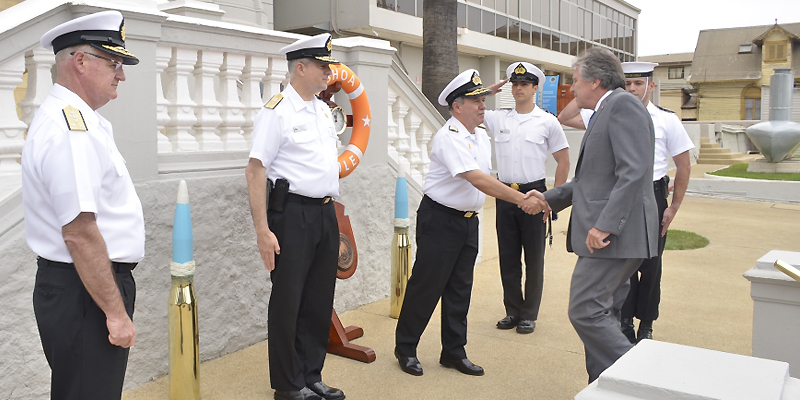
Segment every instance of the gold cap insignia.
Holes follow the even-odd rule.
[[[332,51],[332,41],[331,37],[329,37],[327,43],[326,42],[326,47],[328,51]]]
[[[125,31],[124,20],[123,23],[120,28],[120,32],[121,38],[123,42],[126,40],[126,35]]]
[[[264,107],[269,109],[273,109],[280,103],[283,98],[282,94],[280,93],[279,93],[275,95],[264,105]]]
[[[87,127],[80,111],[76,108],[70,105],[62,109],[62,112],[64,116],[70,131],[88,131]]]
[[[519,64],[514,71],[515,74],[519,75],[523,75],[528,72],[527,71],[525,67],[521,64]]]
[[[474,73],[472,79],[473,84],[477,85],[481,85],[482,83],[481,79],[477,73]]]
[[[458,128],[456,126],[452,125],[450,125],[449,128],[449,130],[454,132],[458,132]]]

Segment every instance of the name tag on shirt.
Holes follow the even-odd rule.
[[[301,132],[307,130],[306,125],[298,125],[293,127],[293,132]]]

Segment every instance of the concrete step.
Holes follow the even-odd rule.
[[[707,157],[709,158],[700,158],[695,162],[698,164],[702,164],[725,165],[731,165],[736,164],[749,163],[752,159],[745,157],[730,158],[724,159],[713,158]]]
[[[701,159],[731,159],[744,158],[744,155],[740,153],[725,152],[725,153],[702,154],[698,157]]]
[[[732,151],[728,148],[709,148],[701,147],[699,151],[701,155],[706,154],[714,154],[729,153]]]

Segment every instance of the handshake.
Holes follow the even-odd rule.
[[[543,194],[534,189],[524,194],[522,202],[517,205],[527,214],[534,215],[544,211],[543,220],[546,220],[551,210]]]

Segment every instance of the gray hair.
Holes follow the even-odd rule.
[[[448,106],[448,112],[449,110],[452,114],[453,108],[453,103],[456,102],[457,102],[462,105],[465,103],[465,98],[464,96],[460,96],[453,100]]]
[[[600,79],[600,87],[607,90],[612,90],[618,88],[625,88],[626,83],[623,71],[619,59],[610,51],[606,49],[598,47],[594,47],[587,50],[574,61],[573,68],[580,68],[580,73],[582,78],[587,81],[591,81],[595,79]]]
[[[93,50],[93,47],[85,44],[79,44],[79,45],[68,47],[61,50],[56,53],[55,58],[57,65],[62,63],[70,57],[73,52],[79,51],[88,52]]]
[[[294,76],[294,72],[298,63],[302,64],[307,67],[308,67],[312,59],[308,58],[297,58],[299,59],[288,60],[287,62],[289,77],[291,78]]]

